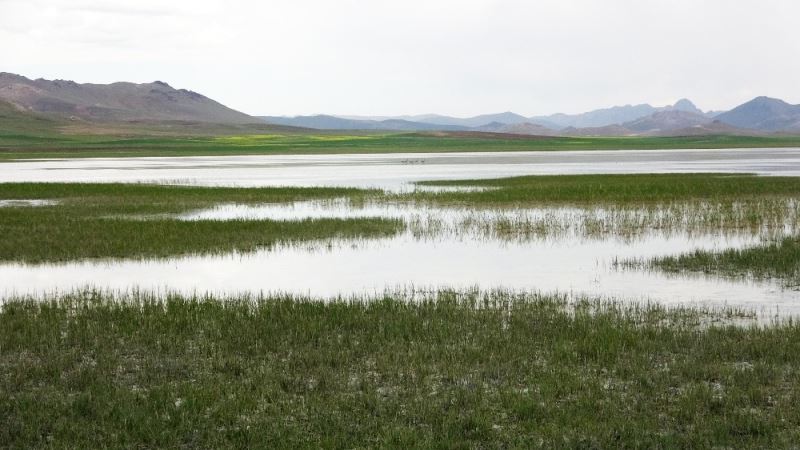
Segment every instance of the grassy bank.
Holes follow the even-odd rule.
[[[25,130],[5,133],[0,130],[0,160],[40,158],[178,156],[271,155],[294,154],[382,153],[468,152],[487,151],[509,152],[522,151],[658,149],[770,148],[775,147],[800,147],[800,137],[788,136],[753,136],[631,137],[547,137],[504,135],[393,133],[325,132],[252,134],[228,136],[189,136],[185,137],[136,135],[120,136],[52,133],[42,134],[26,133]]]
[[[790,322],[763,327],[703,326],[717,317],[714,313],[593,303],[567,306],[562,300],[504,293],[472,294],[441,292],[412,305],[389,297],[349,303],[320,303],[300,298],[238,299],[189,299],[175,296],[159,301],[140,295],[121,300],[88,291],[45,301],[11,300],[0,309],[0,442],[7,447],[303,447],[326,448],[381,447],[442,448],[465,447],[733,447],[738,448],[791,447],[799,440],[800,327]]]
[[[776,278],[791,286],[800,286],[800,237],[789,237],[778,241],[754,247],[743,249],[730,249],[718,252],[699,250],[688,254],[659,258],[643,263],[632,263],[638,265],[643,265],[671,272],[699,272],[727,276],[747,276],[761,279],[766,278]]]
[[[0,184],[0,199],[46,199],[59,201],[56,205],[37,207],[0,207],[0,260],[34,262],[116,257],[155,257],[197,253],[249,251],[281,243],[291,243],[343,237],[378,237],[391,235],[403,229],[402,221],[375,218],[306,220],[290,222],[259,220],[212,221],[180,221],[168,215],[224,203],[264,203],[340,197],[345,196],[355,199],[375,193],[353,189],[335,188],[274,188],[252,189],[110,184],[58,184],[33,183],[29,184]]]

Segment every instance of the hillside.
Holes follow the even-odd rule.
[[[0,100],[10,103],[22,110],[55,118],[72,119],[100,122],[161,121],[190,121],[227,124],[257,123],[258,119],[229,108],[196,92],[183,89],[176,89],[163,82],[140,84],[121,82],[109,84],[80,84],[72,81],[39,79],[32,80],[22,76],[8,73],[0,73]]]
[[[729,111],[718,115],[714,118],[723,123],[737,127],[767,131],[800,131],[800,105],[792,105],[779,99],[764,97],[758,97]]]
[[[649,116],[622,124],[623,127],[636,133],[641,134],[645,133],[654,134],[703,125],[711,122],[712,120],[703,115],[693,112],[678,110],[672,110],[657,112]]]
[[[39,132],[47,130],[52,130],[60,124],[58,121],[33,113],[25,112],[8,102],[0,101],[0,134],[10,134],[34,132]]]

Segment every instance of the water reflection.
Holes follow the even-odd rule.
[[[782,313],[800,313],[800,292],[782,289],[778,283],[691,276],[678,277],[657,272],[620,270],[613,265],[616,260],[653,257],[699,249],[716,250],[757,244],[764,236],[746,233],[728,235],[648,232],[632,238],[607,237],[599,238],[566,235],[524,240],[477,239],[445,233],[436,237],[419,238],[410,230],[394,238],[374,240],[343,240],[303,245],[280,245],[274,248],[246,254],[191,256],[157,260],[109,260],[37,265],[0,264],[0,294],[41,294],[90,286],[123,291],[133,288],[160,291],[177,291],[188,294],[208,292],[227,295],[243,292],[285,292],[322,297],[382,294],[386,289],[493,288],[564,293],[575,296],[595,296],[635,301],[652,301],[673,305],[694,304],[743,307],[769,313],[778,307]]]

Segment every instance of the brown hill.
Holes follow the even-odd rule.
[[[9,73],[0,73],[0,100],[13,104],[21,110],[43,114],[48,116],[102,122],[159,121],[188,121],[229,124],[259,123],[258,119],[229,108],[196,92],[183,89],[176,89],[163,82],[140,84],[121,82],[109,84],[80,84],[72,81],[39,79],[35,80]]]

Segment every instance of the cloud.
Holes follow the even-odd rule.
[[[160,5],[154,5],[150,7],[131,6],[126,4],[105,4],[71,4],[64,7],[64,12],[90,13],[131,16],[144,16],[148,17],[159,16],[176,16],[182,13],[178,10]]]
[[[271,114],[333,113],[384,114],[436,112],[465,115],[510,110],[530,115],[558,111],[574,112],[621,103],[668,102],[687,96],[706,109],[727,108],[761,93],[800,103],[795,84],[800,72],[800,41],[795,38],[795,18],[800,16],[800,3],[790,0],[703,0],[535,0],[391,0],[197,1],[47,0],[0,0],[0,57],[6,69],[35,77],[42,76],[100,82],[119,80],[148,81],[159,79],[204,93],[247,112]]]

